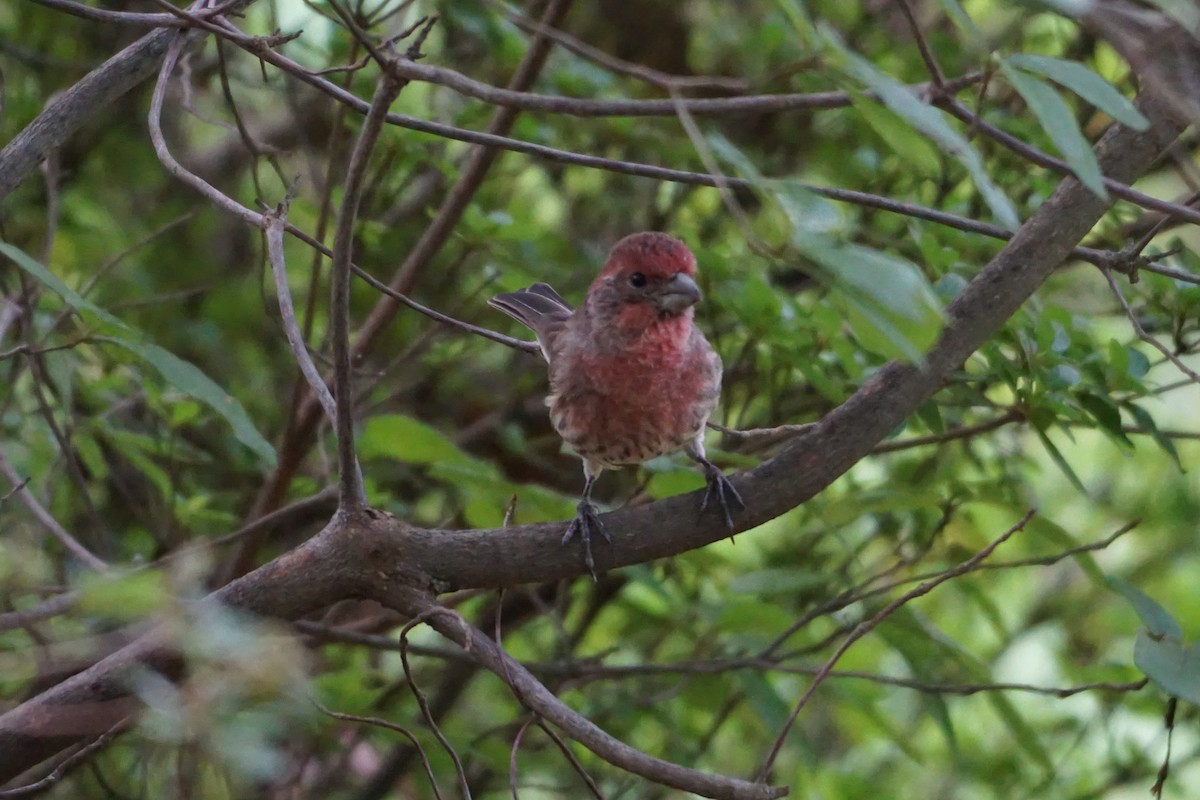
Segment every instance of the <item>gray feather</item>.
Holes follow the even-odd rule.
[[[530,328],[536,335],[545,357],[549,360],[549,347],[548,338],[554,335],[571,316],[573,309],[552,287],[544,283],[537,283],[527,288],[514,292],[500,294],[488,300],[489,305],[501,311]]]

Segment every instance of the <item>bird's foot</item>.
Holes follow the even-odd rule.
[[[572,520],[561,541],[565,545],[578,535],[582,542],[584,549],[584,560],[593,581],[597,580],[591,544],[593,534],[601,535],[610,545],[613,541],[599,518],[596,507],[586,499],[578,504],[576,517]]]
[[[745,510],[746,506],[740,494],[729,479],[715,465],[705,464],[705,471],[707,484],[701,505],[701,512],[705,511],[714,500],[723,516],[730,533],[730,540],[734,539],[734,525],[732,517],[732,509],[735,505],[737,510]]]

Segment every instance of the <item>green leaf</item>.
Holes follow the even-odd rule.
[[[774,733],[781,729],[786,723],[791,710],[780,694],[771,684],[765,674],[749,670],[741,670],[736,673],[736,680],[740,684],[748,702],[755,712],[755,716],[763,726],[763,730]]]
[[[941,434],[945,432],[946,428],[938,403],[932,401],[922,404],[917,411],[917,416],[933,434]]]
[[[910,164],[916,176],[928,176],[937,175],[942,168],[938,150],[930,144],[929,138],[923,137],[894,112],[882,106],[858,92],[851,92],[854,107],[885,144],[904,159],[905,163]]]
[[[1052,460],[1073,486],[1086,496],[1088,496],[1087,489],[1061,453],[1040,427],[1034,425],[1034,430]]]
[[[1184,470],[1179,454],[1172,439],[1161,432],[1152,415],[1139,405],[1129,403],[1124,406],[1130,411],[1139,426],[1146,430],[1159,446],[1172,457],[1180,471]]]
[[[138,356],[155,368],[166,381],[185,394],[207,405],[226,420],[231,426],[237,439],[259,456],[265,465],[273,467],[277,461],[274,448],[258,431],[241,404],[194,365],[153,344],[115,337],[105,337],[101,340],[120,346]]]
[[[1010,200],[991,180],[980,156],[965,137],[952,126],[943,112],[921,101],[908,87],[880,71],[871,63],[847,50],[833,31],[827,28],[823,32],[827,41],[840,55],[845,63],[847,72],[876,93],[883,104],[914,128],[932,140],[961,163],[1000,224],[1015,231],[1019,224],[1018,216]]]
[[[154,439],[146,435],[118,428],[111,426],[97,426],[96,435],[118,446],[124,460],[128,461],[129,466],[140,472],[156,488],[163,498],[170,498],[173,487],[173,481],[170,473],[160,465],[159,461],[163,458],[162,440]]]
[[[1131,378],[1136,379],[1141,379],[1149,372],[1150,366],[1150,362],[1146,355],[1136,348],[1126,348],[1129,362],[1128,373]]]
[[[1075,93],[1098,109],[1106,113],[1123,124],[1137,131],[1143,131],[1149,128],[1149,122],[1133,104],[1104,78],[1081,63],[1047,56],[1019,54],[1009,57],[1008,62],[1014,66],[1027,71],[1038,73]]]
[[[1108,196],[1098,162],[1090,144],[1081,132],[1070,108],[1054,89],[1040,79],[1018,69],[1002,58],[1000,62],[1002,72],[1016,91],[1024,98],[1029,107],[1079,180],[1100,198],[1107,200]]]
[[[1070,364],[1060,364],[1047,371],[1045,375],[1045,380],[1048,387],[1055,389],[1069,388],[1076,385],[1082,381],[1082,373],[1074,366]]]
[[[167,381],[184,393],[207,404],[231,424],[238,439],[257,454],[267,465],[274,466],[276,457],[274,448],[256,429],[241,405],[196,367],[154,344],[117,337],[104,337],[102,340],[119,346],[135,354],[156,368]],[[76,309],[88,311],[110,325],[129,332],[137,331],[76,292],[43,266],[16,247],[0,241],[0,251],[25,271]]]
[[[367,421],[360,438],[359,451],[362,458],[387,458],[405,463],[420,464],[453,464],[464,466],[473,465],[477,460],[462,450],[438,430],[414,418],[401,414],[375,416]]]
[[[988,700],[1002,719],[1018,744],[1041,768],[1046,775],[1052,775],[1055,771],[1056,767],[1043,745],[1037,732],[1021,715],[1011,701],[1000,692],[991,692],[986,695]]]
[[[82,578],[79,609],[84,614],[125,619],[132,619],[144,616],[162,608],[171,595],[163,573],[153,570],[143,570],[116,577],[106,575],[88,574]]]
[[[1107,585],[1127,599],[1150,634],[1157,638],[1172,638],[1179,641],[1182,637],[1182,630],[1180,625],[1166,609],[1139,589],[1118,578],[1110,577]]]
[[[1135,641],[1134,664],[1169,695],[1181,698],[1194,703],[1200,703],[1200,644],[1185,646],[1175,638],[1160,638],[1143,629],[1139,632]]]
[[[1044,515],[1038,513],[1027,524],[1027,530],[1031,535],[1031,539],[1044,537],[1061,550],[1077,550],[1081,544],[1071,533]],[[1090,552],[1081,551],[1074,554],[1073,559],[1097,587],[1105,588],[1109,586],[1109,581]],[[999,504],[997,507],[1008,508]]]
[[[735,577],[729,584],[729,591],[762,596],[777,594],[785,594],[791,596],[826,585],[829,580],[829,575],[820,571],[794,568],[775,568],[746,573]]]
[[[1106,397],[1090,392],[1081,392],[1078,399],[1080,403],[1110,436],[1114,440],[1126,448],[1133,449],[1133,444],[1123,432],[1120,411],[1117,405]]]
[[[899,358],[916,363],[937,338],[945,318],[941,301],[917,266],[902,258],[858,245],[834,246],[810,243],[803,250],[822,266],[845,301],[848,320],[865,346],[889,358]]]
[[[68,286],[60,279],[41,264],[18,248],[5,242],[0,242],[0,251],[28,274],[59,296],[68,304],[78,310],[86,310],[111,325],[126,330],[131,330],[128,326],[107,311],[93,303]]]
[[[957,0],[941,0],[942,5],[950,19],[971,45],[978,47],[980,43],[985,41],[985,37]]]

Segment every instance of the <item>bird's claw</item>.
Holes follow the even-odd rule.
[[[611,545],[612,540],[604,525],[599,518],[596,507],[589,502],[583,501],[577,505],[577,514],[568,527],[562,539],[562,544],[566,546],[577,534],[581,539],[584,549],[584,560],[593,581],[597,580],[591,545],[592,534],[598,534]]]
[[[734,533],[734,525],[732,517],[731,506],[736,506],[738,511],[746,509],[745,502],[730,480],[718,469],[714,466],[706,469],[707,486],[701,502],[701,512],[707,510],[714,497],[724,518],[732,541]]]

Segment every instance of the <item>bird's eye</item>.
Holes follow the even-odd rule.
[[[645,286],[647,282],[645,275],[639,272],[635,272],[630,276],[629,281],[632,286],[636,288],[640,288]]]

